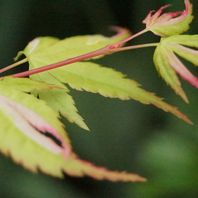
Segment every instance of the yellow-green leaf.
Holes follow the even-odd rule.
[[[182,97],[184,101],[188,102],[187,96],[186,95],[181,86],[181,84],[176,74],[177,73],[185,80],[189,82],[190,84],[196,88],[198,88],[198,78],[191,73],[185,66],[182,62],[176,55],[176,54],[187,60],[195,65],[198,65],[198,50],[196,49],[189,48],[189,47],[198,48],[198,39],[197,35],[192,36],[188,35],[174,35],[176,36],[171,36],[167,38],[162,38],[155,51],[154,56],[154,62],[158,71],[162,77],[172,88],[176,93]]]
[[[122,29],[122,32],[116,36],[111,38],[105,37],[101,35],[97,35],[79,36],[68,38],[62,40],[52,37],[39,37],[30,42],[23,52],[19,53],[24,53],[27,57],[29,61],[30,65],[30,69],[35,67],[30,64],[39,61],[39,63],[44,64],[55,62],[68,58],[92,51],[113,43],[117,41],[121,40],[129,36],[129,31]],[[42,100],[43,99],[55,110],[59,112],[64,116],[71,122],[75,123],[84,129],[89,130],[88,127],[83,120],[83,118],[79,115],[73,99],[68,93],[68,89],[65,88],[65,90],[53,90],[48,92],[42,93],[38,93]],[[44,75],[42,74],[31,76],[32,79],[34,79],[63,87],[64,87],[59,81],[58,83],[56,76],[51,72],[46,72]],[[53,94],[54,98],[51,98]],[[44,62],[40,61],[43,59]],[[40,66],[40,64],[37,66],[36,67]]]
[[[57,80],[69,84],[73,88],[80,90],[84,90],[95,93],[98,93],[104,96],[113,98],[117,98],[125,100],[133,99],[138,101],[144,104],[152,104],[157,107],[164,110],[164,111],[169,112],[182,119],[189,123],[192,123],[188,118],[175,107],[168,104],[158,97],[153,94],[142,89],[137,82],[125,78],[125,76],[121,73],[109,68],[101,67],[99,65],[89,62],[79,62],[70,65],[52,70],[39,74],[31,76],[31,78],[43,81],[52,84],[57,83]],[[26,53],[29,63],[31,69],[36,68],[56,62],[60,61],[62,58],[62,54],[55,51],[53,56],[48,53],[50,51],[52,52],[56,44],[51,47],[50,46],[45,50],[37,52],[35,47],[33,53]],[[76,50],[78,56],[78,48],[75,48],[75,44],[79,47],[80,40],[79,36],[79,42],[73,44],[72,47],[74,51]],[[68,57],[70,57],[70,51],[68,51]],[[83,37],[82,42],[84,42],[85,37]],[[68,47],[68,49],[71,45],[71,42]],[[48,79],[53,79],[53,83],[51,80]],[[68,42],[64,42],[64,44]],[[39,48],[39,44],[37,47]]]
[[[38,81],[43,81],[54,85],[61,88],[62,89],[50,90],[46,92],[40,91],[34,91],[34,94],[39,96],[41,99],[46,101],[49,106],[55,110],[55,111],[60,113],[72,123],[74,123],[78,125],[80,127],[86,130],[90,130],[84,121],[84,120],[79,114],[74,101],[72,97],[69,93],[69,89],[59,81],[56,77],[56,76],[49,72],[45,72],[47,73],[43,73],[33,76],[32,77],[32,78]]]
[[[72,97],[69,93],[69,90],[51,90],[47,92],[38,92],[39,96],[41,99],[46,101],[48,105],[56,111],[59,112],[65,117],[72,123],[75,123],[82,128],[86,130],[89,130],[88,126],[86,124],[83,119],[79,114],[74,101]]]
[[[172,36],[168,38],[163,40],[163,42],[164,44],[169,46],[169,50],[170,49],[183,58],[192,63],[196,66],[198,66],[198,35],[175,35],[177,36]]]
[[[105,179],[113,181],[138,182],[145,181],[145,179],[135,174],[123,172],[111,171],[105,169],[101,167],[98,167],[88,162],[79,159],[72,151],[69,140],[61,122],[58,119],[58,114],[48,107],[45,102],[38,99],[33,96],[19,91],[12,88],[8,89],[5,85],[0,83],[0,118],[1,122],[0,139],[0,150],[6,155],[11,156],[15,162],[32,171],[35,172],[41,171],[49,175],[57,177],[64,177],[64,173],[73,176],[81,177],[86,175],[98,179]]]
[[[35,56],[36,59],[39,59],[39,57],[43,58],[47,58],[51,63],[54,62],[63,60],[77,56],[94,51],[101,48],[114,43],[128,37],[130,34],[127,30],[123,29],[122,31],[123,33],[113,37],[107,37],[100,35],[92,35],[76,36],[68,38],[66,38],[62,40],[52,37],[40,37],[36,38],[27,45],[27,46],[22,53],[24,53],[28,59],[30,54],[32,59]]]
[[[176,73],[174,69],[170,66],[166,52],[167,49],[163,46],[159,44],[155,51],[154,56],[154,62],[157,70],[162,78],[165,80],[167,84],[171,86],[174,91],[184,99],[184,101],[188,102],[188,99],[181,85],[179,78],[178,78]]]

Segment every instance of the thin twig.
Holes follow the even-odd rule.
[[[24,59],[23,59],[19,61],[5,67],[1,69],[0,68],[0,73],[2,73],[16,67],[27,62],[29,60],[26,58]]]
[[[145,44],[136,45],[124,47],[115,49],[112,49],[112,52],[118,52],[130,50],[142,48],[155,47],[160,43],[147,43]]]

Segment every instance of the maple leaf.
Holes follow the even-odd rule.
[[[31,92],[42,88],[47,89],[47,84],[26,79],[19,79],[5,78],[0,80],[0,118],[1,122],[0,139],[0,150],[6,155],[11,156],[14,161],[20,164],[24,167],[34,172],[41,171],[47,174],[57,177],[63,177],[65,173],[69,175],[80,177],[86,175],[98,179],[105,179],[113,181],[126,181],[130,182],[139,181],[145,181],[144,178],[135,174],[123,172],[111,171],[101,167],[96,166],[86,161],[79,159],[72,150],[70,143],[70,141],[62,124],[59,120],[59,115],[48,106],[47,106],[45,102],[25,92]],[[49,90],[52,88],[50,84],[48,88]],[[23,82],[22,86],[19,85]]]
[[[3,128],[2,132],[6,131],[8,133],[14,133],[15,130],[22,133],[49,150],[56,153],[61,152],[67,153],[66,150],[70,150],[69,146],[64,147],[64,143],[61,137],[53,126],[49,124],[49,119],[47,123],[44,118],[43,120],[43,115],[46,113],[44,103],[42,108],[41,102],[28,94],[22,92],[29,92],[35,90],[39,90],[43,88],[41,87],[47,88],[47,84],[43,83],[36,82],[29,79],[19,79],[5,78],[0,80],[0,97],[1,121],[7,119],[7,121],[1,123],[1,129]],[[43,135],[41,135],[46,132],[50,134],[59,140],[62,146],[62,149],[55,144],[50,139]],[[32,108],[39,108],[39,104],[43,110],[37,114]],[[48,91],[51,87],[49,84]],[[11,126],[9,130],[9,122]],[[23,84],[21,87],[21,82]]]
[[[185,0],[185,9],[184,11],[180,11],[174,12],[163,13],[164,9],[165,9],[171,5],[166,5],[161,7],[158,11],[151,11],[143,21],[144,24],[146,24],[146,29],[151,31],[155,34],[163,37],[166,36],[168,36],[180,34],[188,30],[189,29],[189,25],[192,21],[193,20],[192,11],[192,5],[189,0]]]
[[[160,43],[157,47],[154,54],[154,62],[158,71],[164,80],[171,86],[174,91],[184,99],[184,101],[188,102],[187,96],[181,86],[180,80],[178,78],[176,74],[177,73],[185,80],[189,82],[190,84],[196,88],[198,88],[198,78],[191,73],[184,65],[179,59],[176,55],[176,54],[187,60],[197,66],[198,66],[198,50],[194,49],[188,47],[198,48],[198,35],[177,35],[166,38],[162,38]]]
[[[20,55],[24,53],[28,58],[30,65],[30,69],[33,68],[38,67],[42,64],[47,64],[47,63],[63,59],[64,58],[69,58],[96,50],[120,40],[129,36],[130,34],[128,30],[118,27],[112,27],[111,29],[118,32],[116,35],[110,38],[99,35],[77,36],[60,40],[58,38],[50,37],[40,37],[35,39],[28,44],[24,51],[19,52],[16,58],[20,57]],[[38,93],[41,99],[43,99],[55,110],[59,112],[71,122],[76,124],[86,130],[90,130],[84,121],[84,119],[79,115],[74,101],[72,97],[69,93],[69,89],[59,81],[53,73],[54,72],[46,72],[43,76],[43,74],[36,75],[31,77],[33,79],[41,80],[52,84],[64,87],[64,90],[53,90],[43,93]],[[34,57],[40,61],[37,66],[34,66],[35,62]],[[99,58],[102,56],[94,57],[95,58]],[[45,50],[44,57],[42,57]],[[51,49],[46,51],[50,47]],[[53,56],[55,52],[56,56]],[[46,62],[46,56],[48,57]]]
[[[123,74],[110,68],[91,62],[92,59],[99,58],[110,53],[143,47],[153,46],[157,46],[154,55],[154,62],[159,73],[172,88],[188,103],[187,97],[181,86],[177,73],[195,87],[198,88],[198,78],[193,75],[183,64],[176,55],[178,55],[198,66],[197,56],[198,54],[198,36],[181,35],[175,36],[188,30],[191,22],[193,18],[192,13],[192,6],[189,0],[185,0],[185,11],[162,13],[169,5],[162,6],[157,12],[151,11],[143,21],[146,25],[146,29],[131,36],[127,30],[118,27],[114,27],[119,34],[110,38],[99,35],[77,36],[61,40],[54,37],[39,37],[30,42],[23,51],[19,52],[16,58],[17,60],[23,53],[27,58],[0,70],[1,73],[28,61],[30,71],[23,72],[13,75],[13,77],[24,77],[30,75],[30,79],[17,79],[6,77],[0,79],[0,112],[1,128],[0,149],[4,154],[9,155],[18,163],[30,170],[36,172],[40,170],[45,173],[57,177],[62,177],[66,174],[73,176],[81,177],[86,175],[99,180],[104,179],[112,181],[142,182],[146,180],[137,174],[107,170],[105,168],[96,166],[79,158],[73,151],[66,131],[59,119],[59,112],[70,121],[89,131],[89,129],[83,119],[79,114],[74,101],[67,86],[80,91],[86,91],[99,94],[106,97],[127,100],[133,99],[144,104],[151,104],[182,119],[188,123],[192,124],[188,117],[182,113],[175,107],[164,102],[163,99],[150,92],[144,90],[136,81],[129,79]],[[136,46],[123,47],[124,44],[149,30],[163,37],[159,44],[148,44]],[[69,64],[73,65],[65,67]]]
[[[106,97],[115,98],[126,100],[134,99],[144,104],[152,104],[155,106],[173,114],[191,124],[191,121],[175,107],[166,103],[160,98],[154,95],[153,93],[143,90],[138,83],[133,80],[126,79],[125,75],[112,69],[98,65],[98,64],[90,62],[77,62],[70,66],[58,68],[34,75],[30,78],[61,86],[65,86],[65,82],[71,87],[78,90],[83,90],[94,93],[98,93]],[[54,38],[47,37],[37,38],[30,42],[24,50],[23,52],[26,56],[29,63],[30,69],[37,68],[63,60],[65,57],[70,58],[75,54],[75,49],[77,55],[83,53],[82,50],[91,51],[93,45],[94,49],[96,49],[96,44],[101,46],[101,42],[93,42],[97,37],[93,35],[94,39],[89,36],[79,36],[62,40],[58,42],[56,38],[55,44],[52,45]],[[62,97],[60,103],[59,100],[58,95],[53,94],[54,100],[51,99],[50,103],[53,108],[61,113],[70,120],[73,113],[72,121],[82,127],[83,120],[73,114],[74,111],[69,112],[70,107],[74,108],[74,102],[70,103],[66,106],[67,103],[62,107],[64,97],[62,92]],[[50,99],[47,95],[39,93],[40,97],[48,102]],[[91,39],[93,44],[89,45],[85,44]],[[102,41],[103,45],[107,45],[107,41]],[[63,112],[67,110],[67,114]],[[41,49],[39,43],[41,43]],[[78,124],[80,120],[81,124]]]

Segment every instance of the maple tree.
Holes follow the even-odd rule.
[[[174,106],[167,103],[161,98],[150,92],[143,89],[140,84],[133,80],[129,79],[123,74],[110,68],[94,63],[93,60],[117,52],[147,47],[155,47],[154,58],[154,63],[158,72],[171,88],[187,102],[189,101],[181,85],[177,73],[195,87],[198,88],[198,78],[193,75],[183,64],[178,57],[179,56],[187,60],[195,65],[198,65],[197,57],[198,39],[198,35],[180,35],[187,30],[193,18],[192,13],[192,6],[189,0],[185,0],[185,11],[163,13],[163,10],[169,6],[165,5],[156,12],[151,11],[143,21],[146,25],[145,29],[135,34],[131,34],[128,30],[118,27],[112,28],[118,33],[114,36],[108,37],[97,35],[77,36],[61,40],[53,37],[39,37],[30,42],[23,51],[18,52],[16,60],[24,54],[26,58],[21,60],[1,69],[0,74],[22,64],[28,62],[29,66],[29,70],[0,78],[0,118],[1,122],[0,139],[0,149],[4,154],[12,157],[15,162],[34,172],[38,172],[38,169],[47,174],[58,177],[63,177],[65,173],[72,176],[82,176],[87,175],[97,179],[107,179],[113,181],[119,181],[142,182],[146,179],[134,173],[111,171],[101,167],[98,167],[86,161],[80,159],[73,151],[65,127],[60,120],[60,114],[83,129],[90,130],[75,106],[75,102],[70,92],[70,88],[99,94],[106,97],[124,100],[135,100],[145,104],[151,104],[161,109],[174,115],[188,123],[192,124],[191,120]],[[147,32],[150,31],[161,37],[160,43],[151,43],[129,46],[125,46],[127,42]]]

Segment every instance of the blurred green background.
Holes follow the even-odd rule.
[[[148,178],[148,182],[136,184],[113,183],[104,181],[96,181],[89,178],[73,178],[67,177],[63,180],[55,179],[41,174],[35,175],[14,164],[11,160],[2,156],[0,158],[0,197],[11,198],[82,198],[87,197],[106,198],[110,197],[121,198],[198,198],[198,121],[197,117],[198,109],[198,95],[196,90],[183,81],[183,85],[190,99],[189,105],[183,103],[166,85],[159,77],[155,70],[152,60],[153,49],[145,49],[116,54],[103,58],[99,62],[119,70],[141,83],[144,88],[157,93],[171,103],[176,105],[193,120],[195,126],[190,126],[178,119],[151,106],[145,106],[133,101],[126,101],[112,100],[95,95],[82,92],[72,91],[78,107],[93,133],[88,133],[65,121],[68,131],[73,143],[74,150],[83,158],[112,169],[125,170],[138,173]],[[75,35],[103,33],[109,35],[108,27],[112,25],[117,25],[126,27],[135,32],[139,31],[144,26],[140,23],[149,10],[157,8],[166,3],[170,3],[174,5],[173,9],[183,9],[183,0],[56,0],[0,0],[0,62],[2,67],[12,62],[13,58],[29,41],[38,36],[52,35],[62,38]],[[193,0],[195,17],[190,33],[198,33],[198,1]],[[150,33],[136,40],[137,43],[155,41],[159,40]],[[191,66],[194,73],[198,74]]]

